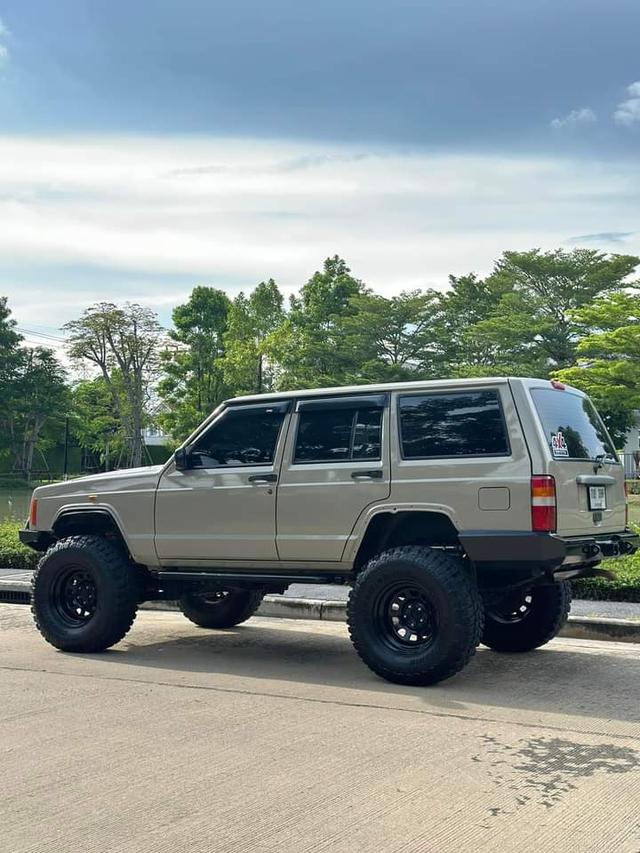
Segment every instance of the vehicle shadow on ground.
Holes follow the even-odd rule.
[[[376,704],[376,696],[387,705],[392,696],[418,697],[434,711],[464,711],[470,703],[498,707],[637,722],[640,703],[640,656],[606,652],[606,643],[594,654],[558,643],[525,655],[498,654],[482,647],[468,666],[454,678],[432,687],[408,687],[388,683],[369,671],[356,655],[346,632],[326,634],[299,627],[277,628],[248,623],[226,631],[201,630],[186,624],[182,635],[174,629],[161,640],[156,639],[163,631],[146,624],[142,631],[133,630],[126,646],[117,647],[106,654],[90,657],[110,668],[114,663],[134,668],[150,668],[172,673],[171,677],[162,676],[161,681],[171,681],[177,673],[182,684],[185,674],[193,674],[193,686],[233,688],[233,682],[213,682],[205,676],[216,675],[283,682],[291,694],[291,684],[340,689],[342,701],[351,701],[347,691],[367,691],[367,703]],[[265,692],[283,692],[276,685]],[[317,690],[310,698],[323,698]]]

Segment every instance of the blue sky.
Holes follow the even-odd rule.
[[[301,284],[328,253],[342,253],[361,277],[383,292],[428,285],[445,287],[448,273],[486,272],[501,249],[584,245],[640,253],[640,62],[637,49],[640,7],[635,0],[537,0],[528,4],[490,0],[343,0],[312,4],[283,0],[263,2],[73,0],[0,2],[0,214],[0,292],[7,293],[21,326],[51,332],[88,303],[105,297],[146,301],[168,322],[170,307],[199,282],[238,290],[273,275],[288,292]]]

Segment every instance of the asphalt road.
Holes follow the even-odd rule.
[[[562,639],[529,656],[501,656],[482,648],[464,673],[435,688],[404,688],[378,680],[355,657],[342,624],[256,619],[228,632],[200,631],[175,612],[142,612],[127,640],[104,655],[68,656],[52,649],[35,633],[27,607],[0,606],[1,850],[13,853],[68,853],[72,850],[111,853],[187,853],[344,851],[348,853],[453,853],[530,850],[539,853],[638,853],[640,849],[640,647]]]

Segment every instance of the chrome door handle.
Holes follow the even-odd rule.
[[[383,474],[382,470],[378,469],[376,470],[355,471],[350,475],[354,479],[382,479]]]
[[[277,482],[277,475],[270,473],[263,474],[250,475],[247,482],[259,484],[264,484],[273,483]]]

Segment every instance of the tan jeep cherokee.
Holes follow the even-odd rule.
[[[575,389],[542,379],[488,378],[404,383],[311,390],[232,399],[221,405],[164,466],[108,473],[36,489],[22,541],[45,552],[34,575],[32,607],[37,627],[48,642],[65,651],[98,652],[124,638],[142,600],[179,600],[184,615],[203,628],[228,628],[251,617],[266,592],[283,592],[290,583],[349,584],[348,626],[356,651],[371,669],[390,681],[426,685],[451,676],[467,664],[479,642],[499,651],[527,652],[553,639],[567,618],[571,599],[569,578],[597,573],[601,558],[634,552],[639,538],[627,529],[623,470],[604,426],[589,399]]]

